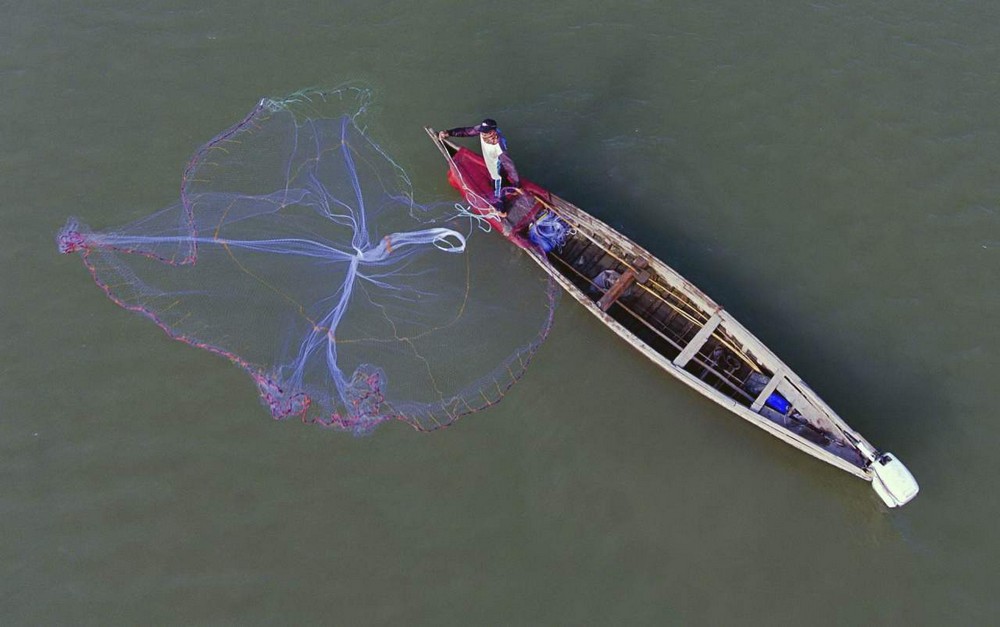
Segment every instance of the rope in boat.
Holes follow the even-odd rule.
[[[496,209],[486,212],[479,213],[478,210],[472,210],[472,207],[466,207],[460,203],[455,203],[455,208],[457,211],[457,217],[463,217],[471,219],[481,231],[488,233],[494,229],[488,220],[492,219],[499,220],[501,217]]]
[[[610,250],[584,230],[580,230],[580,223],[561,213],[552,205],[540,198],[540,202],[572,225],[575,232],[581,233],[588,239],[595,244],[609,256],[631,270],[636,271],[635,267],[629,262],[623,259]],[[696,318],[689,312],[665,299],[663,295],[642,284],[636,285],[696,325],[703,326],[707,319],[703,320]],[[651,283],[667,292],[673,293],[674,289],[663,285],[653,279]],[[693,310],[700,318],[703,314],[699,311]],[[723,338],[718,338],[723,342]]]
[[[596,244],[610,256],[630,269],[635,270],[631,263],[618,256],[584,231],[583,234],[591,241]],[[667,301],[663,301],[667,304],[696,324],[703,324],[708,320],[700,321],[689,315],[688,313],[677,308]],[[654,279],[650,281],[665,292],[673,293],[675,288],[661,284]],[[560,214],[561,218],[572,223],[575,228],[580,226],[580,221],[574,221],[571,217]],[[650,289],[647,286],[639,285],[652,295],[662,300],[661,295]],[[558,212],[556,208],[539,197],[540,202],[551,210]],[[699,317],[703,315],[701,311],[694,310]]]
[[[544,199],[536,196],[540,203],[571,224],[576,232],[581,233],[600,248],[608,255],[626,267],[634,271],[639,272],[631,263],[620,257],[590,235],[586,230],[580,228],[580,222],[566,215]],[[701,329],[708,320],[699,320],[680,307],[669,301],[661,294],[643,284],[637,283],[635,284],[656,299],[666,305]],[[735,354],[740,356],[751,369],[757,372],[761,372],[760,368],[752,360],[743,349],[733,345],[729,340],[714,331],[711,336],[728,348]],[[674,293],[673,289],[652,279],[651,283],[666,292]],[[699,317],[703,316],[702,312],[696,311]]]
[[[755,400],[741,388],[743,381],[733,375],[731,371],[725,368],[717,370],[709,363],[701,360],[700,355],[696,355],[691,360],[715,374],[721,381],[729,386],[739,394],[751,401]],[[657,328],[637,312],[619,300],[616,304],[659,337],[681,352],[685,348],[666,335],[662,330]],[[594,287],[598,287],[591,279],[581,273],[562,258],[556,256],[556,260],[565,265],[567,269]],[[732,359],[738,363],[738,358],[733,354]]]

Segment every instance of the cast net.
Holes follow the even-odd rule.
[[[469,413],[497,403],[520,376],[551,327],[557,289],[524,254],[497,238],[479,238],[476,246],[466,246],[473,229],[452,204],[415,204],[408,175],[371,139],[362,121],[369,95],[363,89],[345,88],[324,92],[302,92],[281,100],[264,99],[242,120],[197,150],[184,171],[179,202],[136,222],[106,231],[92,231],[72,218],[57,237],[61,252],[78,252],[99,286],[120,306],[148,317],[171,337],[229,359],[248,373],[274,419],[293,417],[363,435],[387,420],[401,420],[422,431],[442,427]]]

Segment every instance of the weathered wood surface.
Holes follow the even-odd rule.
[[[695,336],[687,345],[681,353],[673,361],[674,366],[683,368],[704,346],[720,324],[722,319],[720,314],[717,311],[701,328]]]

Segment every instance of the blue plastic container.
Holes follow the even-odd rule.
[[[781,395],[776,392],[770,395],[765,404],[767,406],[782,414],[786,414],[791,407],[790,402]]]

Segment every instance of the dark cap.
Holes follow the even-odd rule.
[[[480,124],[475,127],[479,133],[486,133],[497,129],[497,122],[492,119],[484,119]]]

